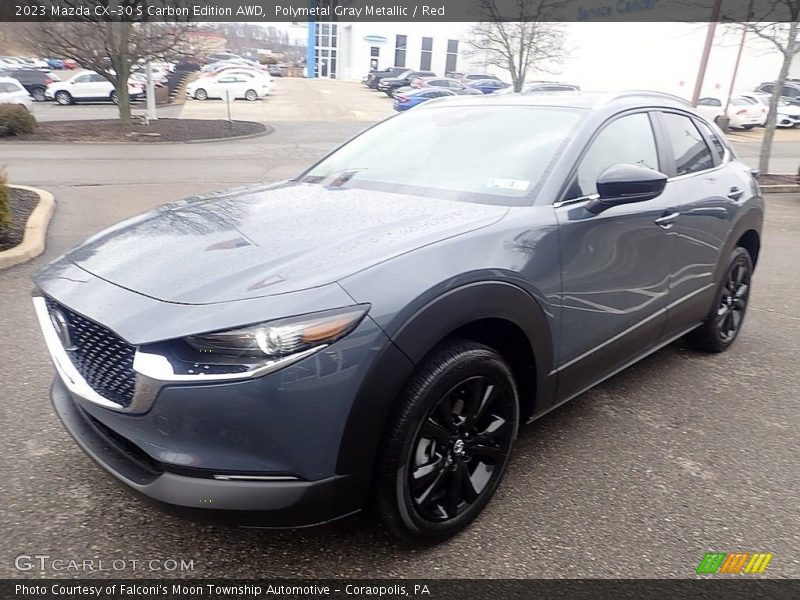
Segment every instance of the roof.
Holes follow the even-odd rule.
[[[546,106],[598,110],[605,108],[634,108],[638,106],[652,106],[682,108],[691,108],[690,104],[685,100],[676,96],[659,92],[642,90],[633,90],[621,92],[581,92],[577,91],[557,92],[545,92],[525,94],[514,94],[474,96],[460,96],[446,100],[448,106]],[[445,101],[427,102],[423,108],[428,109],[443,105]]]

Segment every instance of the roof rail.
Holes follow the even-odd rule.
[[[603,104],[607,104],[615,100],[631,97],[640,96],[653,96],[671,100],[691,107],[691,103],[686,99],[679,96],[663,92],[648,90],[627,90],[620,92],[612,93],[600,103]]]

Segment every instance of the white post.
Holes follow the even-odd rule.
[[[151,121],[157,120],[156,106],[155,89],[151,63],[148,59],[146,63],[146,92],[147,114],[148,119]]]

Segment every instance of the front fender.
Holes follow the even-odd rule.
[[[482,281],[463,285],[443,293],[414,310],[405,318],[392,320],[399,325],[390,327],[386,333],[392,339],[385,346],[365,378],[347,421],[337,462],[337,474],[358,474],[364,498],[368,489],[375,460],[390,411],[417,364],[443,339],[464,325],[487,318],[502,319],[517,325],[525,334],[533,350],[536,361],[536,397],[546,402],[552,399],[555,379],[552,375],[554,355],[550,329],[546,316],[538,302],[526,291],[511,283],[499,281]]]

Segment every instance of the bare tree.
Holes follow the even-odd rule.
[[[759,155],[759,169],[762,174],[769,173],[769,164],[777,120],[777,107],[794,58],[800,53],[800,0],[778,0],[784,3],[791,13],[791,21],[779,23],[745,23],[741,25],[746,29],[774,46],[782,56],[781,67],[770,99],[766,127]]]
[[[104,20],[101,16],[82,17],[79,22],[59,23],[50,22],[29,24],[26,28],[27,43],[32,50],[43,56],[54,56],[72,59],[82,66],[98,73],[114,85],[120,118],[123,123],[131,123],[131,114],[128,81],[133,67],[138,61],[160,59],[179,53],[189,26],[184,22],[146,22],[146,16],[137,17],[136,7],[145,7],[143,0],[102,0],[102,4],[110,7],[124,5],[134,16],[124,20]],[[61,0],[60,4],[67,6],[96,6],[96,1],[88,3],[84,0]]]
[[[513,0],[511,4],[503,3],[502,7],[498,7],[497,0],[477,0],[481,21],[472,29],[472,37],[468,42],[470,46],[469,55],[482,57],[487,65],[491,65],[507,70],[510,74],[515,92],[521,91],[529,69],[535,66],[542,70],[547,70],[564,58],[564,31],[562,26],[547,19],[552,17],[559,4],[550,0]]]

